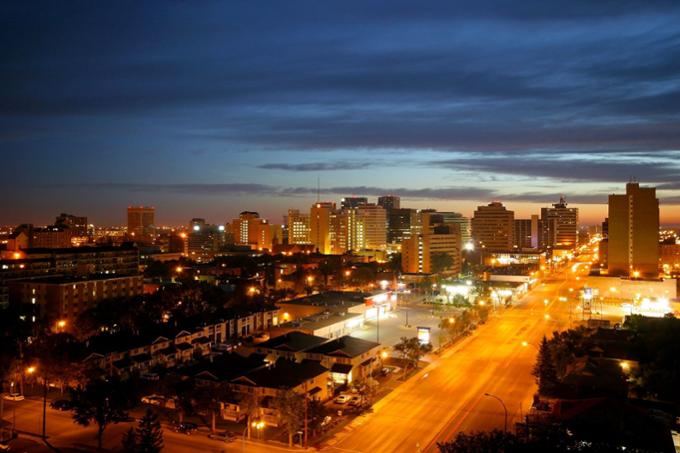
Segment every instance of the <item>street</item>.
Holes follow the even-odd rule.
[[[508,411],[508,430],[529,409],[536,386],[531,372],[539,344],[543,336],[569,327],[570,319],[576,320],[575,301],[562,302],[557,298],[568,295],[567,283],[577,275],[585,275],[587,269],[578,269],[574,274],[567,268],[550,281],[535,288],[522,301],[494,316],[474,333],[434,360],[416,376],[401,386],[375,405],[373,413],[360,417],[325,445],[324,451],[377,452],[399,452],[436,451],[436,442],[452,439],[457,433],[504,427],[505,412],[500,401],[483,395],[489,393],[501,399]],[[586,255],[579,260],[587,261]]]

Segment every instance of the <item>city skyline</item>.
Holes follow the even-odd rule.
[[[264,10],[247,3],[212,4],[196,10],[185,3],[130,3],[127,7],[75,3],[64,5],[11,3],[6,10],[7,25],[0,33],[10,50],[4,61],[7,89],[0,96],[0,143],[4,152],[0,224],[47,223],[60,211],[82,213],[98,224],[124,224],[126,205],[156,205],[159,224],[185,224],[194,216],[221,223],[247,209],[279,223],[288,208],[307,210],[316,199],[318,177],[322,199],[335,201],[344,196],[401,195],[405,206],[458,211],[469,217],[476,207],[498,199],[525,219],[565,195],[570,205],[580,209],[582,223],[595,224],[604,220],[608,195],[617,192],[632,177],[658,190],[662,224],[679,224],[680,126],[678,67],[673,56],[680,39],[675,25],[680,17],[678,3],[662,1],[601,6],[585,2],[559,2],[547,10],[539,1],[518,6],[498,0],[464,7],[451,2],[427,9],[398,2],[371,2],[356,8],[346,3],[270,5]]]

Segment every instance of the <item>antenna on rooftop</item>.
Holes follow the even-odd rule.
[[[320,200],[320,179],[318,175],[317,178],[317,204]]]

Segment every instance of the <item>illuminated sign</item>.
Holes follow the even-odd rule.
[[[430,343],[431,331],[430,327],[419,327],[421,326],[417,327],[417,337],[420,343],[423,344],[428,344]]]

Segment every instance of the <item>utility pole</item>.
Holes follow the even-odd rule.
[[[304,411],[305,409],[304,418],[304,448],[307,448],[308,442],[308,401],[307,384],[305,381],[305,396],[304,394],[305,402],[305,406]]]

